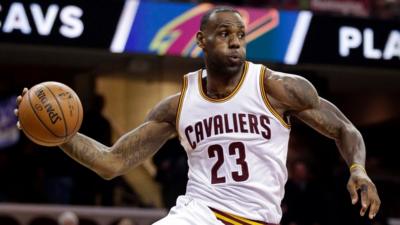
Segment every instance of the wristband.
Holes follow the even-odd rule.
[[[360,165],[362,164],[353,163],[350,167],[349,170],[351,171],[356,168],[358,167],[363,171],[364,171],[365,174],[366,172],[366,171],[364,167],[365,166]]]

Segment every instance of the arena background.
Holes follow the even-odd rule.
[[[125,132],[139,125],[152,107],[163,98],[180,90],[182,77],[186,73],[203,67],[202,55],[193,39],[203,13],[219,2],[205,3],[198,1],[178,2],[174,1],[100,0],[95,2],[85,1],[27,1],[0,1],[0,202],[0,224],[54,224],[63,211],[72,211],[78,215],[81,224],[116,225],[121,218],[130,218],[132,224],[150,224],[165,214],[178,195],[183,193],[186,180],[186,159],[176,140],[169,141],[154,158],[120,178],[104,182],[94,173],[74,162],[59,149],[40,147],[30,142],[16,128],[12,111],[15,106],[15,98],[24,87],[30,87],[39,82],[51,80],[63,82],[75,89],[84,104],[85,114],[82,132],[111,143]],[[316,86],[320,94],[337,105],[360,130],[364,136],[367,148],[367,171],[377,185],[382,201],[382,208],[374,222],[358,217],[358,207],[352,207],[345,186],[349,171],[332,142],[294,119],[288,162],[290,176],[283,205],[284,215],[281,225],[352,224],[400,224],[400,189],[398,133],[400,122],[400,21],[400,1],[374,0],[360,0],[262,1],[250,0],[229,3],[239,9],[247,22],[248,59],[280,71],[298,74],[307,78]]]

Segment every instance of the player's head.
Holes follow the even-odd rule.
[[[215,68],[220,68],[226,70],[222,72],[232,73],[236,73],[242,66],[245,60],[246,54],[245,29],[245,25],[240,14],[236,9],[229,7],[216,7],[205,14],[201,21],[200,30],[197,34],[197,42],[199,47],[203,50],[206,60],[207,66],[212,66]]]
[[[58,224],[61,225],[77,225],[79,224],[79,220],[77,216],[74,212],[69,211],[65,211],[59,216],[58,220]]]

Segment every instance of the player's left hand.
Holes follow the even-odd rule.
[[[368,176],[364,169],[360,168],[356,168],[351,170],[351,174],[349,180],[347,184],[347,188],[350,194],[351,198],[352,204],[356,204],[359,200],[359,196],[357,191],[360,190],[361,200],[361,205],[360,216],[364,216],[369,207],[369,218],[372,219],[375,217],[379,209],[381,202],[377,192],[376,186],[374,184]]]

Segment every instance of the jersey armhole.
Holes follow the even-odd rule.
[[[176,117],[176,129],[178,133],[179,131],[179,124],[180,116],[184,99],[185,95],[187,91],[188,81],[188,76],[186,75],[184,75],[181,89],[181,93],[179,99],[177,110]]]
[[[266,90],[265,91],[264,81],[266,74],[265,75],[267,67],[263,66],[261,66],[260,75],[260,88],[262,97],[264,102],[266,106],[269,110],[280,122],[283,126],[289,129],[290,129],[291,125],[284,120],[284,119],[278,112],[271,104],[268,98]]]

